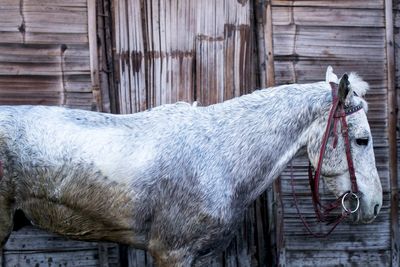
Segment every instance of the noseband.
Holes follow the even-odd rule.
[[[310,227],[301,214],[298,205],[294,189],[293,178],[292,174],[292,188],[296,209],[303,223],[308,231],[313,235],[317,237],[324,237],[330,234],[335,229],[337,225],[352,213],[356,213],[360,205],[360,200],[358,194],[358,189],[354,166],[351,154],[351,150],[348,132],[348,126],[346,120],[346,116],[354,113],[364,108],[360,105],[347,107],[340,99],[338,95],[338,84],[330,82],[332,93],[333,103],[329,115],[325,131],[323,137],[321,145],[317,167],[313,175],[313,166],[309,163],[308,173],[311,190],[314,209],[319,222],[326,222],[334,226],[326,233],[316,233],[312,231]],[[337,130],[337,126],[340,121],[341,125],[341,133],[343,137],[345,145],[346,157],[348,165],[348,171],[350,176],[351,190],[346,192],[333,202],[327,205],[321,204],[319,194],[319,182],[321,173],[321,169],[326,148],[327,142],[333,129],[333,148],[336,149],[338,139]],[[343,208],[344,212],[340,215],[333,218],[329,215],[332,211],[340,206]],[[354,209],[345,205],[345,200],[354,199],[357,203]]]

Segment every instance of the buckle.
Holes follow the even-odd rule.
[[[341,132],[343,136],[348,136],[348,127],[343,127],[343,124],[342,127]]]
[[[359,197],[354,193],[352,192],[348,192],[344,194],[342,198],[342,208],[347,212],[351,214],[356,212],[359,209],[360,203]],[[353,197],[357,200],[357,204],[355,209],[348,208],[345,206],[345,202],[344,202],[349,195],[350,198]]]

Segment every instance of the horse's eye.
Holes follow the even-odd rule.
[[[367,146],[369,142],[369,139],[367,138],[360,138],[356,139],[356,141],[357,145],[363,146]]]

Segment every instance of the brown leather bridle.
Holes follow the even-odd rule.
[[[322,140],[318,163],[313,175],[313,166],[309,163],[308,173],[310,186],[312,194],[312,199],[315,213],[319,222],[325,222],[329,224],[333,224],[332,228],[326,233],[314,233],[309,225],[301,214],[298,205],[294,187],[293,171],[291,169],[292,189],[296,208],[301,220],[309,233],[316,237],[325,237],[331,233],[336,227],[341,222],[352,213],[354,213],[359,209],[360,201],[358,194],[358,189],[354,166],[351,154],[351,150],[348,132],[348,126],[346,120],[346,116],[356,112],[363,108],[362,104],[355,106],[346,107],[344,99],[339,98],[338,91],[339,91],[338,84],[331,82],[330,84],[332,92],[332,107],[330,111],[325,131]],[[336,148],[338,139],[337,130],[337,126],[340,121],[341,125],[341,132],[344,140],[345,146],[346,157],[348,165],[348,171],[350,175],[351,186],[351,190],[347,191],[333,202],[327,205],[321,204],[319,194],[319,182],[321,173],[321,169],[326,148],[327,143],[333,129],[333,148]],[[352,198],[356,201],[356,207],[352,209],[351,207],[346,207],[345,201]],[[329,214],[338,207],[342,207],[343,211],[341,215],[333,217]],[[341,81],[340,86],[344,86]]]

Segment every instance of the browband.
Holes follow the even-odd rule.
[[[345,107],[344,106],[345,114],[348,115],[352,114],[362,109],[364,107],[362,106],[364,105],[360,104],[356,106],[348,106],[350,107],[346,106]]]

